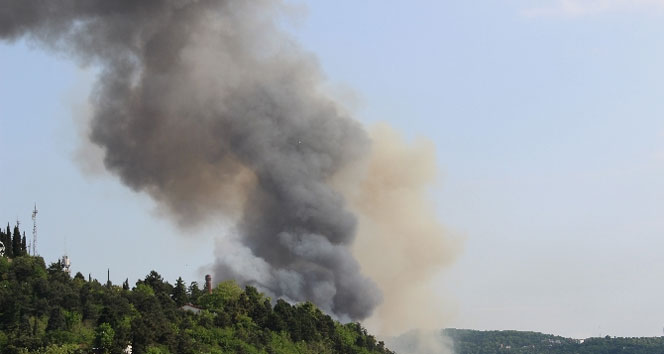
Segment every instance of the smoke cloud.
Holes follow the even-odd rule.
[[[277,0],[113,0],[2,0],[0,4],[0,38],[11,41],[22,37],[101,69],[90,98],[89,140],[103,151],[104,166],[135,191],[147,193],[182,227],[192,227],[221,216],[235,223],[233,237],[220,239],[214,271],[217,279],[232,277],[245,284],[253,284],[272,295],[296,301],[310,300],[344,321],[368,318],[383,299],[377,283],[389,294],[377,316],[386,321],[404,321],[398,307],[413,300],[436,269],[449,262],[456,247],[449,242],[424,197],[433,178],[431,149],[412,149],[393,133],[374,133],[374,144],[366,131],[322,91],[324,79],[316,61],[279,30],[275,22],[284,5]],[[359,229],[360,242],[354,242]]]
[[[400,354],[455,354],[453,341],[449,337],[445,336],[442,330],[435,330],[431,331],[423,330],[411,330],[397,337],[388,338],[384,341],[389,348]]]
[[[338,185],[350,202],[352,210],[359,216],[358,238],[353,247],[354,251],[364,271],[377,282],[384,294],[384,300],[367,324],[378,333],[393,336],[414,329],[424,329],[433,330],[442,328],[449,317],[449,311],[441,299],[432,300],[434,291],[431,287],[431,279],[454,261],[461,248],[460,239],[452,236],[437,219],[433,201],[430,196],[437,184],[439,173],[436,163],[435,148],[431,142],[421,138],[410,144],[395,130],[383,123],[371,128],[372,150],[363,163],[355,166],[354,170],[342,172]]]

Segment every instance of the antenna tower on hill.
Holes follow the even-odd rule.
[[[32,256],[36,256],[37,233],[37,226],[36,219],[38,211],[36,207],[36,203],[35,202],[33,213],[32,211],[33,229],[33,239],[31,244],[32,248]]]

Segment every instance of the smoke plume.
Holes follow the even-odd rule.
[[[420,155],[393,136],[378,136],[377,142],[397,141],[397,145],[373,143],[365,130],[321,90],[324,80],[314,57],[303,51],[275,24],[284,5],[277,0],[62,0],[58,1],[0,0],[0,38],[11,41],[25,38],[50,50],[72,56],[82,64],[101,68],[90,98],[89,140],[103,150],[105,167],[135,191],[147,193],[182,227],[196,226],[213,218],[225,217],[235,223],[234,238],[221,240],[215,266],[216,280],[231,276],[244,283],[256,285],[270,294],[296,301],[311,300],[340,319],[358,320],[368,318],[383,299],[374,280],[364,275],[359,264],[393,295],[386,297],[386,305],[399,307],[414,297],[387,284],[398,282],[419,289],[437,268],[451,259],[451,249],[431,210],[419,201],[430,181],[431,154]],[[381,269],[385,264],[371,245],[393,259],[394,265]],[[404,169],[400,165],[412,157],[427,162]],[[359,222],[354,212],[359,213],[361,242],[353,249]],[[378,312],[386,321],[396,319],[387,310]],[[392,153],[398,154],[397,165],[389,165]]]
[[[400,354],[455,354],[453,341],[449,337],[445,336],[442,330],[434,330],[430,331],[424,330],[411,330],[396,337],[386,338],[385,343],[391,349]]]
[[[429,283],[435,275],[454,261],[461,248],[459,239],[453,237],[437,219],[434,204],[430,195],[437,183],[439,172],[436,164],[435,149],[432,143],[421,138],[410,144],[396,131],[383,123],[371,128],[372,151],[358,168],[344,171],[340,174],[342,181],[336,185],[347,197],[353,210],[359,218],[358,238],[353,246],[354,253],[358,258],[363,270],[377,283],[384,294],[384,301],[366,324],[380,334],[393,336],[414,329],[436,330],[442,328],[449,317],[449,310],[440,298],[432,301],[433,290]]]

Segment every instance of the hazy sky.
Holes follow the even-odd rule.
[[[438,292],[431,301],[445,302],[449,313],[448,326],[461,328],[534,330],[576,337],[605,335],[630,336],[661,336],[664,324],[664,109],[664,0],[477,1],[341,1],[295,2],[293,18],[283,23],[303,47],[316,54],[329,80],[331,92],[356,112],[356,117],[365,123],[387,121],[410,137],[426,137],[435,143],[443,176],[439,189],[432,192],[441,218],[451,231],[465,239],[465,250],[456,264],[438,277]],[[92,272],[92,276],[104,280],[108,267],[116,284],[129,277],[131,283],[156,268],[170,282],[181,274],[187,282],[199,279],[213,259],[213,236],[225,229],[220,223],[186,235],[158,213],[149,197],[135,193],[95,166],[83,166],[77,156],[85,131],[86,103],[95,68],[81,69],[61,55],[51,55],[25,42],[0,43],[0,222],[18,220],[30,231],[32,202],[38,202],[39,251],[50,263],[67,250],[75,271]]]

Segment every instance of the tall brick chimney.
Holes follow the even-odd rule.
[[[211,275],[208,274],[205,276],[206,286],[208,294],[211,294],[212,292],[212,279]]]

